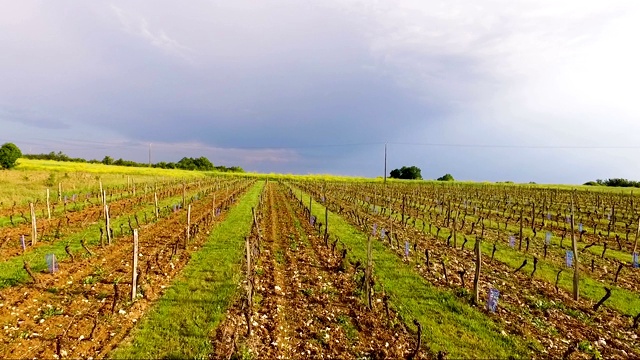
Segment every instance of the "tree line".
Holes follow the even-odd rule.
[[[179,162],[159,162],[150,165],[154,168],[175,169],[206,171],[234,172],[239,173],[245,173],[241,167],[237,166],[228,167],[224,166],[215,166],[210,160],[202,156],[197,158],[187,157],[183,157]],[[133,161],[121,159],[114,159],[110,156],[106,156],[100,161],[95,159],[89,160],[81,158],[73,158],[60,151],[58,152],[51,152],[47,154],[25,154],[21,156],[28,159],[51,160],[66,162],[88,163],[110,165],[133,167],[149,167],[149,163],[140,163]]]
[[[593,181],[589,181],[583,185],[595,186],[599,186],[622,187],[635,187],[640,188],[640,181],[635,181],[622,178],[613,178],[605,180],[599,179]]]

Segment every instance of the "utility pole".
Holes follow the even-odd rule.
[[[386,185],[387,173],[387,143],[385,143],[384,161],[384,182]]]
[[[151,167],[151,143],[149,143],[149,167]]]

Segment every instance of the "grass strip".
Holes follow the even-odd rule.
[[[210,333],[222,320],[243,275],[241,265],[244,252],[244,238],[249,234],[252,222],[251,208],[256,206],[264,184],[260,182],[250,189],[230,211],[225,221],[215,226],[209,239],[202,248],[193,254],[189,262],[164,295],[134,331],[130,341],[121,346],[108,356],[119,359],[142,358],[207,358],[212,351]]]
[[[422,324],[424,340],[434,354],[440,351],[446,352],[450,358],[529,358],[530,354],[523,340],[501,333],[500,327],[479,310],[459,300],[451,291],[438,289],[430,284],[412,269],[412,265],[405,263],[378,241],[373,241],[372,245],[375,276],[380,280],[400,315],[408,326],[415,329],[411,322],[415,318]],[[331,233],[339,238],[350,250],[351,255],[361,260],[366,259],[367,236],[336,214],[329,212],[329,228]],[[311,212],[318,218],[324,218],[324,207],[314,201]],[[302,199],[305,204],[309,204],[309,195],[302,193]],[[301,197],[299,191],[294,191],[297,197]]]

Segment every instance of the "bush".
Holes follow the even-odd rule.
[[[5,169],[10,169],[15,167],[17,160],[22,157],[22,153],[16,145],[12,143],[4,143],[0,148],[0,168]]]
[[[437,181],[454,181],[454,179],[452,175],[448,173],[437,179]]]
[[[421,169],[415,166],[408,167],[404,166],[399,169],[395,169],[390,172],[390,178],[400,179],[404,179],[421,180],[422,178],[421,173]]]

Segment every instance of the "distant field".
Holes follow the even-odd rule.
[[[16,202],[32,201],[39,198],[44,199],[46,188],[50,189],[51,194],[57,193],[59,184],[62,185],[63,192],[70,194],[84,192],[98,187],[101,180],[104,187],[119,185],[125,185],[130,181],[141,184],[172,179],[186,179],[203,178],[208,175],[202,172],[171,169],[137,168],[97,164],[62,162],[42,160],[19,159],[17,167],[10,171],[0,171],[0,202],[6,206]]]

